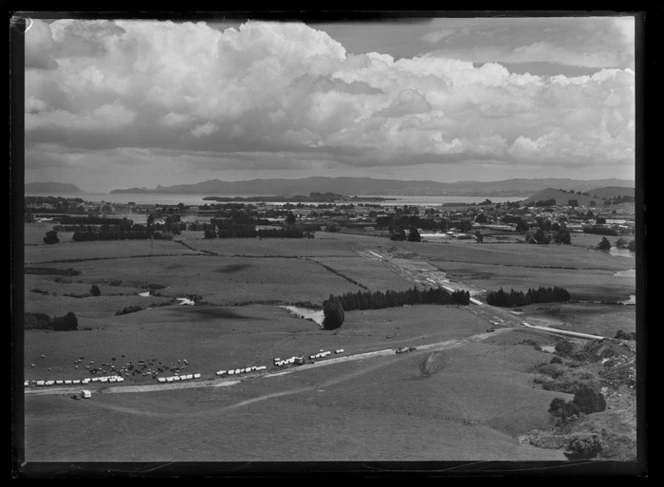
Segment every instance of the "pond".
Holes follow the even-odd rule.
[[[316,323],[321,327],[322,327],[324,316],[323,310],[317,310],[306,308],[294,306],[280,306],[299,318],[307,319]]]
[[[142,297],[148,297],[150,296],[150,292],[148,291],[144,292],[137,294]]]

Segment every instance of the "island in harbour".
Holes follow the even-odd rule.
[[[202,199],[205,201],[228,202],[267,202],[272,201],[295,202],[328,202],[351,201],[359,202],[366,201],[382,201],[393,200],[397,198],[391,198],[371,196],[351,196],[328,192],[323,193],[317,192],[311,192],[308,196],[304,195],[286,196],[269,196],[231,197],[207,196]]]

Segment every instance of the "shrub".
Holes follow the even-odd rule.
[[[581,411],[577,404],[573,402],[567,402],[561,398],[554,398],[550,404],[548,411],[554,418],[564,424],[574,417],[578,417]]]
[[[116,312],[116,316],[135,312],[140,311],[144,308],[141,306],[136,305],[132,305],[124,308],[120,311]]]
[[[585,414],[590,414],[596,412],[600,412],[606,410],[606,401],[600,391],[597,390],[589,385],[583,384],[576,393],[572,401],[573,403],[577,405],[580,411]]]
[[[48,315],[41,313],[29,313],[25,312],[24,315],[24,329],[51,329],[51,319]]]
[[[589,459],[597,457],[602,450],[602,445],[599,436],[595,434],[579,434],[573,436],[569,441],[567,445],[567,451],[564,453],[568,459],[573,460]]]
[[[561,364],[563,362],[561,358],[557,356],[553,356],[550,362],[552,364]]]
[[[615,335],[615,339],[624,340],[629,340],[633,341],[636,340],[636,332],[625,332],[622,330],[618,330]]]
[[[562,341],[557,342],[554,348],[557,353],[564,356],[569,355],[574,349],[574,347],[572,343],[566,340],[562,340]]]
[[[556,364],[550,364],[544,363],[536,367],[536,369],[539,373],[547,375],[555,379],[563,375],[565,370],[560,366]]]
[[[43,239],[44,243],[47,244],[54,244],[59,243],[59,239],[57,235],[57,232],[52,230],[47,232],[46,231],[46,235]]]
[[[610,250],[611,246],[611,245],[609,241],[606,237],[603,237],[599,244],[597,245],[597,249],[599,250],[603,250],[605,251]]]
[[[60,331],[66,331],[77,330],[78,326],[78,322],[77,318],[73,312],[69,312],[63,317],[54,317],[51,323],[53,330]]]

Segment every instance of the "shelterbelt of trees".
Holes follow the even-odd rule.
[[[512,307],[521,306],[538,303],[559,302],[565,302],[571,299],[570,293],[566,289],[557,286],[552,288],[539,287],[538,289],[529,289],[525,294],[521,291],[516,291],[513,289],[508,293],[501,288],[497,291],[489,292],[486,297],[487,304],[499,307]]]
[[[324,318],[323,325],[324,329],[335,329],[341,326],[344,320],[344,311],[358,310],[379,309],[408,305],[427,304],[437,304],[442,305],[451,304],[468,305],[470,301],[470,292],[458,290],[451,293],[442,288],[433,288],[422,290],[414,287],[404,291],[359,291],[355,293],[348,293],[338,296],[331,295],[323,304]]]

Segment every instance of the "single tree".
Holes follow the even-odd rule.
[[[421,240],[421,236],[416,227],[414,227],[414,226],[410,228],[410,231],[408,237],[408,241],[415,242],[420,242]]]
[[[90,293],[94,296],[100,296],[101,292],[99,287],[95,284],[93,284],[90,290]]]
[[[569,231],[567,229],[563,228],[555,235],[554,240],[556,243],[565,244],[571,244],[571,235]]]
[[[296,218],[294,214],[290,211],[289,211],[285,219],[286,224],[289,225],[294,225],[296,221]]]
[[[339,328],[343,323],[345,317],[343,308],[340,300],[331,294],[329,298],[323,302],[323,311],[324,313],[323,328],[327,330],[331,330]]]
[[[54,317],[51,323],[54,330],[59,331],[64,331],[77,330],[78,324],[77,318],[73,312],[68,312],[65,316],[61,317]]]
[[[620,249],[622,249],[627,248],[628,244],[627,240],[626,240],[621,237],[616,240],[616,247]]]
[[[611,246],[611,244],[609,240],[605,237],[603,237],[599,244],[598,243],[597,249],[606,251],[610,250]]]
[[[45,244],[52,244],[59,243],[59,239],[57,235],[57,232],[52,230],[47,232],[46,231],[46,235],[43,240]]]
[[[482,233],[478,230],[475,234],[476,240],[478,243],[482,243],[483,241],[483,237]]]
[[[487,219],[484,213],[479,213],[475,219],[476,224],[477,223],[482,224],[486,223]]]

